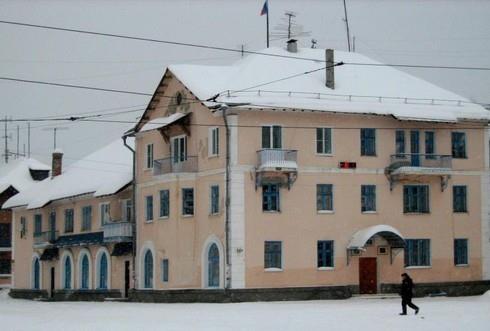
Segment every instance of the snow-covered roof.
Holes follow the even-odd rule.
[[[139,131],[139,132],[143,132],[157,129],[162,128],[177,121],[178,120],[184,117],[189,114],[181,113],[174,113],[169,116],[165,117],[161,117],[155,118],[148,122],[144,124],[144,125]]]
[[[3,207],[8,208],[21,206],[25,206],[29,209],[41,208],[50,202],[56,200],[86,194],[92,194],[96,197],[113,194],[132,182],[132,154],[123,144],[123,140],[119,139],[97,151],[74,163],[66,167],[62,174],[53,178],[48,178],[35,184],[29,189],[14,196],[5,202]],[[128,144],[135,146],[133,140],[128,140]]]
[[[381,64],[376,61],[358,53],[338,51],[334,51],[334,62],[344,61],[345,65],[335,67],[335,90],[325,86],[325,69],[258,87],[254,86],[324,67],[325,50],[319,49],[299,48],[297,53],[290,53],[280,48],[270,48],[260,52],[274,55],[314,59],[308,60],[253,54],[229,66],[184,65],[171,65],[168,69],[201,100],[205,100],[220,93],[219,102],[228,103],[250,103],[244,108],[278,108],[301,109],[332,112],[391,115],[402,120],[410,120],[452,122],[465,119],[474,120],[490,120],[490,112],[479,105],[472,103],[467,99],[452,92],[443,89],[433,84],[389,66],[350,65],[347,63]]]
[[[386,240],[391,241],[391,245],[394,247],[403,247],[404,243],[403,236],[394,228],[388,225],[381,224],[373,226],[357,231],[352,237],[346,249],[361,249],[365,246],[367,241],[373,236],[377,234],[383,236]]]
[[[4,192],[7,189],[12,186],[16,191],[21,192],[27,189],[36,182],[31,176],[30,170],[50,170],[50,167],[34,159],[30,158],[22,158],[20,159],[9,160],[9,163],[0,165],[0,193]]]

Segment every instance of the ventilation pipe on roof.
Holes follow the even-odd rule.
[[[52,154],[52,166],[51,177],[53,178],[59,175],[61,175],[62,171],[62,161],[63,153],[60,149],[56,149]]]
[[[326,49],[325,51],[326,71],[326,86],[329,88],[333,89],[335,88],[334,75],[334,67],[335,69],[334,62],[334,50],[332,49]]]
[[[287,41],[287,51],[293,53],[297,53],[297,40],[295,39],[291,39]]]

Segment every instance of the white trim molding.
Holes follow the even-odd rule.
[[[217,236],[213,234],[214,235],[210,235],[204,243],[202,250],[201,259],[201,280],[203,289],[207,289],[224,288],[225,279],[224,264],[224,250],[223,246],[221,242]],[[208,278],[208,254],[210,247],[215,243],[219,252],[219,287],[209,287],[208,284],[209,279]]]
[[[32,255],[31,259],[30,278],[30,288],[33,289],[34,289],[34,263],[36,259],[39,260],[39,289],[42,289],[43,287],[42,277],[43,273],[42,270],[43,270],[42,266],[42,262],[40,258],[40,255],[36,252],[35,251]]]
[[[62,255],[59,263],[60,281],[60,288],[63,289],[68,289],[66,288],[65,287],[65,262],[66,258],[70,257],[71,269],[71,280],[70,285],[71,285],[69,289],[74,289],[75,287],[74,280],[75,282],[75,277],[74,258],[72,252],[69,250],[65,250]]]
[[[156,270],[157,272],[156,263],[156,253],[154,245],[152,241],[146,241],[141,247],[140,252],[137,263],[138,263],[138,289],[156,289],[156,277],[157,279]],[[147,251],[151,251],[152,255],[153,263],[153,267],[152,288],[145,288],[144,283],[144,257]]]
[[[86,289],[92,289],[92,269],[93,271],[92,264],[92,260],[90,252],[87,248],[82,248],[79,252],[77,260],[77,276],[78,280],[77,289],[82,289],[82,258],[87,255],[89,263],[88,266],[89,270],[88,271],[89,276],[88,277],[88,288]]]
[[[103,254],[106,254],[107,262],[107,290],[111,289],[111,256],[108,251],[106,247],[100,247],[97,252],[96,254],[95,263],[95,283],[94,288],[96,289],[100,289],[99,285],[100,283],[100,260]]]

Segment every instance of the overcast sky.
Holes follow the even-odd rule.
[[[215,64],[228,64],[239,59],[239,54],[146,42],[79,34],[0,24],[0,76],[152,93],[159,81],[166,65],[174,63]],[[265,16],[258,16],[264,0],[86,1],[0,1],[0,20],[21,22],[141,37],[235,48],[243,44],[247,50],[259,50],[265,47]],[[490,67],[490,1],[347,0],[350,29],[356,40],[356,51],[382,62],[433,65]],[[0,81],[0,117],[31,118],[92,112],[106,112],[144,108],[151,97]],[[62,127],[58,134],[58,145],[65,153],[65,162],[72,162],[120,136],[131,125],[125,124],[91,123],[33,122],[31,133],[31,156],[49,164],[53,143],[53,133],[46,128]],[[311,38],[318,40],[318,48],[347,49],[343,4],[343,0],[269,0],[271,29],[279,23],[286,10],[297,12],[297,20],[312,36],[300,38],[300,44],[309,48]],[[410,73],[477,102],[490,103],[490,71],[471,71],[428,69],[409,69]],[[20,126],[20,151],[27,142],[27,123],[9,123],[9,149],[16,150],[16,125]],[[109,118],[134,121],[143,111]],[[272,46],[283,46],[285,39],[272,41]]]

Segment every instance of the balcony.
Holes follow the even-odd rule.
[[[411,154],[395,154],[390,156],[390,165],[385,169],[385,173],[390,181],[390,189],[392,190],[395,182],[411,181],[412,182],[423,182],[427,180],[431,177],[437,176],[441,178],[441,190],[444,190],[450,177],[452,168],[452,155],[422,154]]]
[[[154,160],[153,173],[155,176],[159,175],[163,175],[173,173],[192,173],[198,171],[198,156],[187,156],[185,160],[179,160],[172,157],[163,158],[163,159]]]
[[[44,231],[46,232],[36,233],[34,235],[34,247],[37,248],[44,248],[52,246],[58,238],[58,231]]]
[[[108,223],[104,224],[103,229],[104,242],[127,242],[132,240],[133,234],[133,230],[132,223],[126,222],[114,222],[112,223]]]
[[[292,183],[296,180],[297,174],[297,150],[275,149],[262,149],[257,152],[256,179],[256,190],[259,185],[268,184],[282,184],[287,185],[289,190]]]

